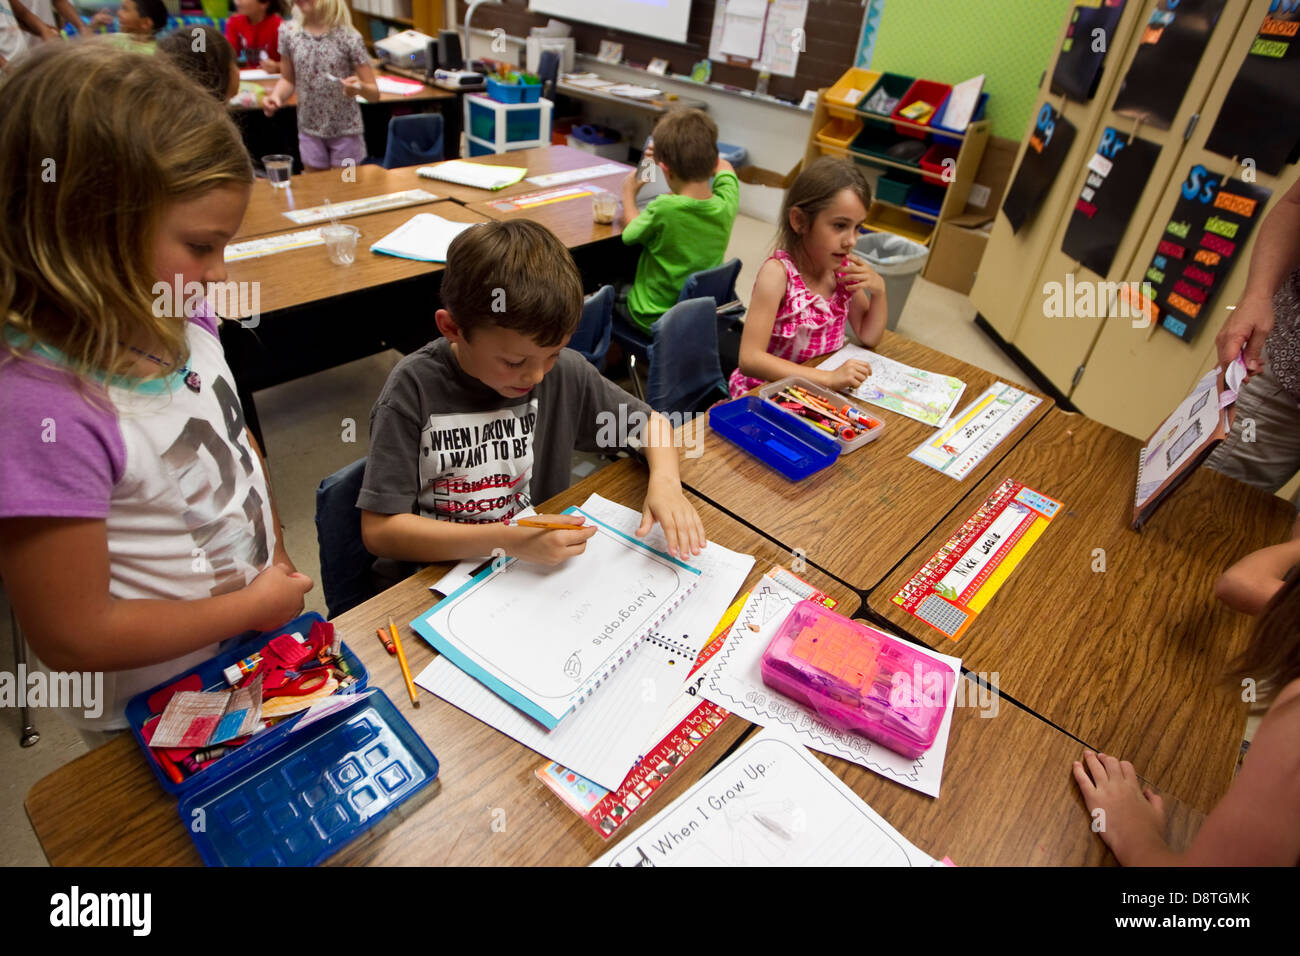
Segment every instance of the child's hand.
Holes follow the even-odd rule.
[[[575,530],[554,530],[519,527],[510,530],[517,535],[517,542],[510,547],[509,553],[522,560],[547,566],[554,566],[584,552],[587,541],[597,532],[594,524],[585,523],[581,515],[537,515],[532,517],[550,522],[572,523]]]
[[[1149,788],[1142,790],[1132,763],[1085,749],[1082,761],[1074,761],[1073,774],[1090,814],[1096,822],[1094,826],[1121,864],[1128,864],[1153,849],[1168,850],[1164,839],[1165,817],[1162,798]]]
[[[93,15],[90,21],[91,27],[106,27],[111,25],[114,21],[114,14],[106,10],[100,10]]]
[[[296,571],[277,565],[272,565],[259,574],[246,588],[254,604],[253,618],[250,623],[251,627],[260,631],[270,631],[299,615],[304,607],[303,595],[315,586],[310,578]]]
[[[663,527],[670,555],[684,559],[690,555],[698,555],[706,545],[706,538],[701,520],[693,507],[683,494],[679,480],[672,478],[657,478],[651,477],[643,508],[642,522],[636,533],[636,537],[643,537],[649,532],[656,521]]]
[[[873,296],[884,291],[884,280],[867,262],[856,255],[851,254],[845,258],[841,269],[837,274],[838,282],[843,285],[852,293],[862,290]]]
[[[277,95],[273,91],[264,97],[262,104],[264,113],[267,117],[271,117],[283,104]]]
[[[827,376],[825,386],[835,391],[849,392],[861,385],[871,374],[871,366],[866,362],[855,359],[849,359],[837,368],[830,371]]]
[[[352,96],[361,95],[363,91],[361,80],[357,76],[353,75],[341,79],[340,82],[346,93]]]

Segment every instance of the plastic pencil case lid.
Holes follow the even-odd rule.
[[[837,414],[842,414],[842,409],[847,406],[850,416],[862,416],[868,422],[850,438],[845,438],[843,428],[838,429],[834,439],[839,446],[839,454],[843,455],[858,449],[880,437],[885,428],[885,420],[869,413],[865,407],[834,392],[818,386],[807,380],[796,376],[779,380],[762,387],[758,391],[759,397],[770,403],[782,413],[803,424],[806,420],[801,415],[782,406],[778,396],[792,386],[803,390],[830,403],[835,409]],[[833,437],[826,433],[827,438]]]
[[[175,795],[183,795],[235,771],[278,743],[297,719],[291,718],[253,735],[247,742],[229,751],[178,783],[169,778],[143,736],[143,727],[155,714],[147,703],[154,695],[194,674],[198,675],[203,691],[231,690],[224,676],[224,669],[263,649],[269,641],[279,635],[297,633],[306,637],[315,623],[327,624],[319,614],[311,612],[302,615],[279,628],[242,641],[236,646],[134,697],[128,702],[125,713],[131,731],[144,754],[146,762],[165,791]],[[368,680],[368,673],[358,657],[343,642],[339,654],[357,681],[337,693],[348,694],[364,689]]]
[[[712,407],[709,411],[709,421],[711,429],[791,480],[800,480],[832,464],[839,456],[838,442],[830,436],[807,425],[770,403],[754,395],[748,395]]]
[[[313,866],[321,863],[435,779],[439,769],[438,760],[381,689],[355,695],[354,702],[298,730],[294,727],[260,758],[184,797],[177,808],[204,861],[211,866]]]
[[[828,724],[860,734],[911,759],[933,746],[957,677],[950,667],[916,651],[904,642],[805,600],[792,610],[762,656],[761,669],[764,684],[814,709]]]

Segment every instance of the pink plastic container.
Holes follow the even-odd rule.
[[[792,610],[762,656],[761,667],[764,684],[812,708],[831,725],[860,734],[907,757],[917,757],[934,744],[957,676],[951,668],[918,652],[904,642],[828,610],[811,601],[803,601]]]

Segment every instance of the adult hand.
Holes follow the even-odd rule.
[[[1271,299],[1261,296],[1243,299],[1232,312],[1224,323],[1215,339],[1220,367],[1229,364],[1245,349],[1244,359],[1249,376],[1260,372],[1263,366],[1262,351],[1266,339],[1273,326],[1274,318]]]

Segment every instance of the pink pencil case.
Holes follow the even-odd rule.
[[[764,684],[810,707],[833,726],[853,731],[908,757],[917,757],[933,745],[957,677],[951,668],[917,651],[904,642],[805,600],[792,610],[762,656],[761,667]]]

